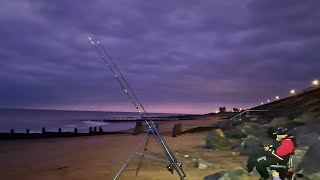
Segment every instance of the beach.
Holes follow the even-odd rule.
[[[82,137],[26,140],[0,141],[0,159],[2,163],[0,165],[0,179],[9,180],[19,180],[23,179],[30,180],[53,180],[57,179],[68,180],[85,180],[89,179],[94,180],[104,180],[111,179],[115,176],[129,156],[134,150],[143,134],[135,136],[133,135],[113,135]],[[204,132],[191,134],[186,134],[176,137],[172,137],[171,134],[174,123],[164,123],[159,126],[160,132],[179,162],[183,163],[183,168],[187,175],[186,179],[191,180],[203,179],[206,176],[220,171],[234,168],[239,166],[241,162],[245,161],[246,157],[237,155],[232,155],[232,150],[218,151],[214,151],[203,148],[205,142],[205,138],[208,132]],[[179,179],[176,174],[172,175],[166,168],[167,164],[144,158],[138,176],[135,175],[140,159],[135,156],[129,163],[119,178],[120,179],[131,179],[144,180],[151,179],[158,180],[165,179],[170,180]],[[220,118],[213,118],[201,120],[191,120],[181,121],[183,130],[201,126],[206,126],[215,122]],[[214,168],[200,169],[193,167],[192,163],[193,159],[203,159],[214,164]],[[152,137],[147,147],[151,152],[162,153],[160,146],[159,146]],[[183,155],[189,155],[188,159]]]

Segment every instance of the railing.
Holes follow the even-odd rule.
[[[239,115],[241,120],[241,115],[245,113],[247,113],[248,116],[249,114],[249,112],[266,112],[270,110],[246,110],[242,112],[241,112],[233,117],[229,119],[233,120],[238,117],[239,117]]]

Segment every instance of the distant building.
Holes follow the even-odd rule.
[[[220,107],[219,109],[219,113],[225,113],[226,111],[226,107]]]
[[[239,108],[232,108],[232,112],[240,112]]]

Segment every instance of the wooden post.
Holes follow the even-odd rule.
[[[92,133],[92,127],[89,127],[89,133]]]
[[[61,128],[59,128],[58,131],[60,134],[62,132]]]
[[[99,127],[99,133],[103,133],[103,131],[102,127]]]
[[[74,130],[75,135],[76,134],[78,133],[78,129],[76,127]]]
[[[136,124],[134,130],[133,135],[137,135],[141,133],[143,133],[143,129],[142,122],[136,122]]]
[[[174,124],[172,135],[172,137],[175,137],[182,134],[182,124]]]
[[[10,131],[13,135],[15,133],[14,129],[11,129]]]
[[[26,129],[26,134],[29,134],[30,132],[30,130],[28,129]]]
[[[42,129],[42,134],[45,134],[46,132],[46,128],[44,126]]]

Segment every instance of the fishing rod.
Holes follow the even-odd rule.
[[[139,143],[136,148],[134,153],[131,154],[116,176],[113,179],[116,180],[122,172],[129,161],[135,154],[142,156],[140,157],[145,157],[158,160],[169,163],[167,168],[173,175],[173,170],[175,170],[179,176],[181,180],[183,180],[186,175],[182,169],[182,164],[177,161],[164,141],[161,136],[155,124],[151,119],[147,117],[147,113],[146,110],[135,94],[133,90],[116,65],[113,61],[112,57],[108,54],[106,50],[103,46],[99,41],[94,41],[92,37],[88,37],[89,40],[98,54],[105,64],[113,74],[123,89],[125,93],[135,107],[142,118],[148,126],[148,130]],[[149,133],[150,131],[160,144],[166,155],[167,159],[162,159],[157,156],[152,156],[145,154],[145,150],[143,153],[136,152]],[[148,139],[146,145],[146,147],[148,143],[149,137],[148,135]]]
[[[116,71],[119,72],[120,76],[124,81],[125,85],[126,84],[133,96],[133,99],[134,97],[137,101],[137,102],[142,109],[143,111],[143,113],[147,114],[147,111],[146,110],[140,101],[135,94],[133,90],[128,82],[124,77],[121,72],[116,65],[113,60],[111,56],[109,55],[104,47],[104,46],[101,45],[100,47],[106,56],[110,60],[111,64],[115,67]],[[98,44],[100,44],[98,40],[97,43]]]
[[[143,118],[145,118],[145,115],[142,113],[146,113],[145,109],[144,108],[140,106],[144,111],[142,112],[139,107],[139,105],[135,102],[140,102],[137,98],[134,92],[117,67],[110,56],[107,53],[105,49],[100,43],[99,41],[94,42],[92,38],[88,37],[88,38],[101,58],[105,64],[113,74],[123,89],[126,94],[133,104],[139,113],[142,117]],[[129,89],[130,91],[126,90]],[[131,92],[132,94],[128,93]],[[107,57],[108,59],[105,58]]]

